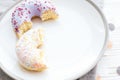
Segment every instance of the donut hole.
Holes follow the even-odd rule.
[[[41,18],[39,17],[41,16],[33,16],[31,19],[31,21],[33,24],[33,28],[36,27],[34,24],[37,24],[42,22]]]
[[[33,16],[31,20],[33,20],[37,18],[37,19],[41,19],[40,18],[39,16]]]

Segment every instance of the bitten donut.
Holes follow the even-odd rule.
[[[56,9],[50,0],[24,0],[23,2],[19,4],[20,5],[16,7],[12,14],[12,23],[17,36],[20,37],[22,37],[20,36],[28,30],[31,29],[32,25],[31,19],[34,17],[36,17],[36,16],[41,18],[42,21],[45,21],[51,19],[55,19],[59,16],[58,15],[56,11]]]
[[[43,41],[43,33],[41,28],[34,28],[36,29],[32,29],[23,34],[19,40],[18,41],[16,45],[16,51],[19,61],[22,66],[28,70],[37,71],[44,71],[42,70],[46,69],[46,67],[43,56],[43,51],[41,47],[42,47]]]

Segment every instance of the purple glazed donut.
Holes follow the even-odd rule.
[[[36,17],[36,16],[41,18],[42,21],[45,21],[51,19],[55,19],[59,16],[58,15],[56,11],[56,9],[50,0],[24,0],[23,2],[18,5],[15,9],[12,14],[12,21],[13,27],[17,36],[19,37],[17,38],[22,37],[20,36],[28,30],[31,29],[32,25],[31,19],[34,17]]]

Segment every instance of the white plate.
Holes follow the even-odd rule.
[[[103,54],[107,40],[107,38],[108,34],[106,21],[103,15],[99,9],[91,2],[84,0],[54,0],[58,10],[59,16],[58,20],[54,21],[52,21],[42,22],[38,19],[33,20],[34,26],[33,24],[33,28],[38,27],[43,27],[45,32],[45,42],[44,40],[45,45],[44,50],[45,48],[45,57],[47,61],[48,65],[48,69],[46,71],[40,72],[31,72],[24,69],[20,67],[15,51],[15,45],[17,40],[11,24],[11,14],[15,7],[15,6],[8,11],[1,20],[0,25],[0,65],[3,70],[10,76],[18,80],[67,80],[71,80],[76,79],[81,76],[83,75],[93,68],[97,62],[101,57]]]

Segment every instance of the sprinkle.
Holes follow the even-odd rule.
[[[16,14],[12,13],[12,17],[16,16],[14,15]]]
[[[37,6],[37,4],[33,4],[36,6]]]
[[[18,8],[19,11],[23,10],[23,8]]]
[[[42,8],[45,9],[45,7]]]
[[[52,10],[57,10],[54,8],[52,8]]]
[[[20,13],[18,13],[18,16],[20,16]]]
[[[43,2],[46,3],[47,3],[47,1]]]
[[[21,15],[23,15],[23,12],[21,12]]]
[[[41,11],[40,8],[37,8],[38,11]]]
[[[27,8],[24,9],[27,10]]]
[[[32,14],[30,13],[32,12],[28,11],[29,14]]]
[[[16,26],[15,31],[18,32],[19,32],[18,28]]]
[[[15,21],[14,19],[13,24],[16,25],[17,23],[16,19]]]

